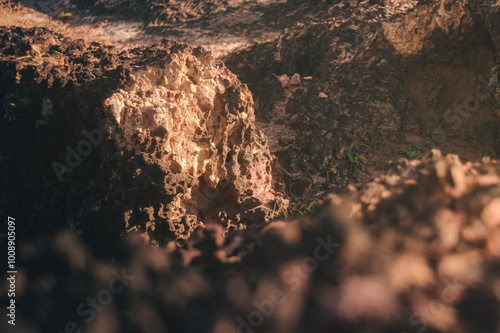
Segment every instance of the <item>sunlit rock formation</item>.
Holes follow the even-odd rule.
[[[193,49],[183,44],[167,42],[159,46],[118,53],[111,48],[97,44],[86,45],[80,41],[70,41],[43,29],[24,30],[2,28],[0,46],[0,74],[3,78],[0,88],[0,97],[3,101],[2,138],[2,201],[8,209],[23,212],[22,206],[30,208],[22,218],[31,232],[49,231],[55,228],[69,225],[91,237],[107,239],[109,235],[137,231],[151,241],[181,240],[189,236],[196,227],[218,222],[227,231],[259,225],[286,210],[287,202],[276,192],[272,172],[272,159],[265,137],[255,126],[252,95],[224,65],[200,48]]]

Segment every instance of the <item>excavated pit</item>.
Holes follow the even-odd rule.
[[[434,140],[434,146],[445,152],[458,154],[465,160],[477,161],[486,156],[497,157],[500,150],[498,145],[499,135],[500,114],[489,84],[490,69],[495,65],[493,49],[480,44],[472,44],[465,48],[460,53],[456,53],[452,63],[448,63],[439,61],[426,63],[421,67],[406,74],[403,80],[402,91],[408,99],[408,107],[405,111],[405,117],[406,121],[403,136],[405,142],[423,142],[424,138]]]
[[[246,83],[254,94],[257,122],[267,124],[262,127],[270,139],[272,152],[278,157],[288,194],[295,201],[310,201],[322,193],[342,190],[348,183],[359,185],[382,173],[399,158],[421,158],[433,148],[440,148],[446,153],[459,154],[463,159],[476,161],[486,156],[498,159],[500,152],[500,126],[498,74],[498,39],[494,22],[498,15],[498,8],[491,3],[480,5],[475,1],[461,2],[457,1],[425,2],[409,1],[404,3],[392,2],[381,5],[365,2],[356,6],[350,6],[343,2],[331,6],[328,12],[331,16],[291,30],[275,42],[260,44],[234,53],[225,58],[226,65]]]

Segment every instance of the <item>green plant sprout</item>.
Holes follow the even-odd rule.
[[[363,154],[355,153],[352,151],[354,147],[354,145],[352,142],[348,149],[347,156],[351,163],[354,163],[359,166],[359,162],[360,162],[364,164],[368,162],[368,161],[364,155]],[[366,147],[370,147],[371,146],[365,145]]]
[[[364,143],[360,145],[365,148],[365,151],[370,150],[375,150],[376,148],[376,142],[374,138],[373,138],[370,143],[371,144],[368,144]]]
[[[312,207],[317,204],[317,201],[315,199],[307,204],[305,203],[303,203],[299,206],[291,207],[293,208],[289,209],[289,214],[292,216],[296,215],[297,213],[301,215],[304,215],[306,211],[311,212]]]
[[[403,157],[405,157],[411,159],[417,159],[419,160],[423,158],[422,153],[418,147],[412,146],[408,146],[404,145],[399,149],[400,153],[402,153]]]

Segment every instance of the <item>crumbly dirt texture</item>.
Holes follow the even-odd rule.
[[[287,202],[275,189],[272,173],[272,160],[265,137],[255,126],[252,96],[233,74],[210,54],[199,48],[193,49],[184,44],[167,42],[160,47],[143,48],[117,53],[111,48],[94,43],[88,46],[81,41],[69,41],[42,28],[27,30],[2,28],[0,44],[0,66],[3,76],[0,92],[4,105],[2,140],[3,207],[19,207],[20,203],[34,208],[24,216],[25,226],[31,233],[55,231],[41,221],[55,217],[56,221],[90,233],[87,237],[100,238],[111,233],[138,231],[151,242],[187,239],[197,226],[213,223],[223,223],[226,230],[240,229],[252,224],[259,225],[282,213],[287,207]],[[31,168],[17,168],[20,163],[29,164]],[[25,184],[17,184],[17,179],[27,179]],[[17,195],[24,196],[23,204],[16,199]]]
[[[249,1],[0,0],[0,25],[0,44],[0,215],[17,217],[16,328],[24,332],[59,332],[79,329],[83,332],[268,332],[487,333],[500,331],[500,24],[500,6],[497,0],[327,0]],[[0,303],[7,304],[7,280],[0,284]],[[2,319],[0,332],[12,328]],[[6,306],[2,306],[0,317],[6,318]]]
[[[8,6],[0,6],[0,25],[30,27],[47,27],[70,38],[77,39],[82,38],[89,42],[100,42],[113,45],[118,48],[127,48],[158,43],[165,37],[203,47],[211,51],[218,57],[225,55],[238,48],[247,47],[259,42],[274,40],[285,30],[295,24],[297,18],[303,17],[303,10],[298,9],[309,5],[298,2],[291,5],[282,0],[272,1],[265,0],[228,2],[224,1],[212,1],[212,6],[206,1],[170,1],[166,3],[162,1],[85,1],[35,0],[7,1]],[[207,11],[202,8],[213,7]]]
[[[347,332],[371,330],[378,332],[417,332],[424,329],[434,332],[493,332],[498,329],[499,285],[500,165],[497,160],[463,164],[456,155],[445,156],[436,150],[424,161],[401,161],[397,168],[358,189],[353,188],[344,196],[330,195],[308,216],[292,220],[274,221],[257,233],[245,233],[224,239],[222,227],[215,224],[197,230],[182,249],[172,243],[161,249],[145,248],[139,240],[123,240],[104,254],[96,255],[71,234],[59,234],[49,243],[41,241],[20,246],[19,265],[23,268],[18,275],[19,307],[18,317],[25,331],[49,330],[61,327],[71,319],[86,332],[107,331],[120,332],[132,330],[141,332],[170,331],[237,332],[239,325],[259,322],[250,314],[260,311],[267,311],[256,332]],[[113,301],[93,320],[75,315],[75,310],[88,295],[97,295],[115,274],[128,278],[126,290],[114,296]]]
[[[479,4],[473,1],[432,1],[380,2],[366,1],[355,7],[341,1],[329,8],[328,14],[292,30],[273,42],[258,44],[248,49],[232,53],[225,58],[226,65],[246,83],[255,96],[257,122],[267,123],[264,130],[270,138],[280,131],[279,138],[271,148],[282,165],[290,195],[307,201],[323,192],[334,191],[350,182],[361,183],[382,172],[400,157],[420,157],[436,146],[446,153],[455,153],[467,160],[477,160],[484,156],[498,157],[500,136],[498,64],[498,33],[494,22],[498,17],[498,6],[488,2]]]

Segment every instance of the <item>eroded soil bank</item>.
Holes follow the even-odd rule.
[[[353,7],[340,2],[329,9],[329,15],[287,33],[276,41],[257,45],[229,55],[224,62],[253,91],[256,108],[256,118],[272,142],[271,147],[283,167],[290,195],[309,200],[318,194],[342,188],[348,183],[360,184],[381,173],[400,157],[420,158],[435,146],[447,153],[458,154],[462,159],[477,161],[486,156],[499,158],[500,127],[498,69],[498,34],[495,23],[498,17],[498,7],[491,3],[469,1],[421,2],[413,1],[406,4],[376,5],[366,2]]]

